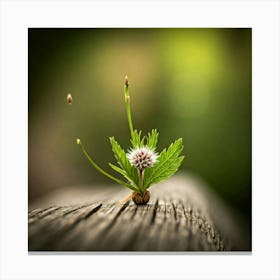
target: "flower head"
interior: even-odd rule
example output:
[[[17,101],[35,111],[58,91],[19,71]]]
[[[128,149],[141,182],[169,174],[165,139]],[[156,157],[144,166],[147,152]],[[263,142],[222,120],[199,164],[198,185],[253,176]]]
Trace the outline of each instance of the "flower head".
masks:
[[[143,147],[134,149],[130,151],[127,155],[128,158],[131,164],[132,165],[138,169],[139,171],[143,171],[146,168],[152,167],[157,161],[158,156],[159,155],[149,148],[145,146]]]

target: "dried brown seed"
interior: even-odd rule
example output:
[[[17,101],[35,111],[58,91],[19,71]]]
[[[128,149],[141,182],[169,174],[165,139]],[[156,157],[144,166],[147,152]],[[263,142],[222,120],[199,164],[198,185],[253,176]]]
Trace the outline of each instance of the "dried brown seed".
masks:
[[[150,192],[148,191],[143,192],[145,193],[133,192],[132,194],[132,198],[133,202],[137,205],[143,205],[147,204],[150,199]]]

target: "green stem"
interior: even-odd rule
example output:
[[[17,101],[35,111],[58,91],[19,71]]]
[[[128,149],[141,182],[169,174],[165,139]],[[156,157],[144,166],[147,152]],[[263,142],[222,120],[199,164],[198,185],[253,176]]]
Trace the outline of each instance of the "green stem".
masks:
[[[141,193],[144,193],[143,183],[144,177],[144,170],[140,171],[138,169],[139,184],[139,189]]]
[[[96,169],[101,173],[110,179],[118,183],[119,184],[123,185],[131,189],[131,190],[135,190],[134,188],[125,182],[111,175],[105,171],[95,163],[91,157],[89,155],[83,146],[80,140],[78,138],[77,143],[80,147],[83,153],[95,169]]]
[[[128,86],[128,83],[126,83],[124,87],[125,97],[126,108],[128,121],[131,137],[133,140],[134,136],[133,138],[134,133],[132,132],[134,132],[132,120],[131,115],[130,102],[130,98]]]

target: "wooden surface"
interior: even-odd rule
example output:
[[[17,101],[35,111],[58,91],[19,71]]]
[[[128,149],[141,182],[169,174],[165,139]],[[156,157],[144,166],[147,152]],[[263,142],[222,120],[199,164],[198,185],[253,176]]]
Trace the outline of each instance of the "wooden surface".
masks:
[[[244,234],[242,225],[236,221],[224,204],[200,181],[190,176],[178,176],[150,188],[151,199],[147,206],[136,206],[131,200],[122,206],[118,203],[131,192],[122,186],[105,187],[79,186],[62,189],[30,205],[28,215],[29,251],[174,251],[223,251],[238,250],[245,251],[250,250],[250,243]]]

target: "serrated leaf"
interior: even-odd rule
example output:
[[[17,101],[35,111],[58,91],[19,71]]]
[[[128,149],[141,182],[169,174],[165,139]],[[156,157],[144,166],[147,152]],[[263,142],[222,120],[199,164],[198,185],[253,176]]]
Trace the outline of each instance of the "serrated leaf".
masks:
[[[141,133],[143,132],[139,131],[139,132],[136,130],[134,130],[132,136],[131,142],[132,146],[133,149],[138,148],[144,145],[144,142],[145,138],[144,136],[141,140]]]
[[[182,162],[184,158],[184,156],[180,156],[181,151],[182,153],[183,148],[182,139],[180,138],[174,142],[169,146],[167,150],[165,149],[162,151],[158,158],[158,162],[151,168],[145,170],[144,177],[144,188],[146,189],[152,185],[170,177],[177,171]]]
[[[126,179],[127,179],[128,182],[131,183],[130,189],[134,190],[132,191],[137,191],[137,188],[133,185],[135,184],[131,179],[126,172],[126,171],[119,167],[113,164],[109,163],[109,165],[112,169],[120,174]]]
[[[124,177],[129,180],[129,181],[134,183],[134,185],[138,186],[138,176],[136,168],[131,165],[127,157],[125,152],[118,143],[115,139],[114,137],[110,137],[111,147],[112,145],[112,150],[117,161],[122,170],[124,171],[126,175]]]
[[[147,145],[150,149],[154,150],[156,147],[158,140],[158,136],[159,134],[156,129],[152,129],[151,133],[148,133],[147,140]]]

